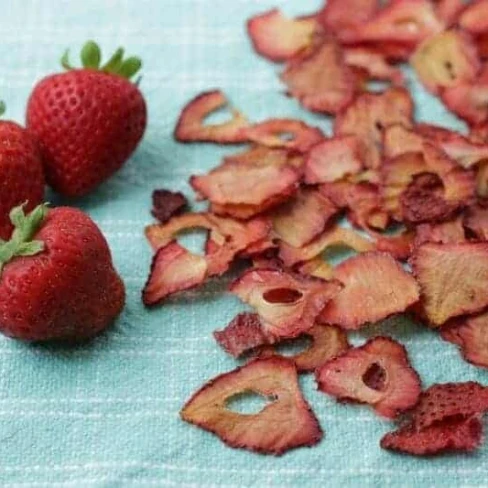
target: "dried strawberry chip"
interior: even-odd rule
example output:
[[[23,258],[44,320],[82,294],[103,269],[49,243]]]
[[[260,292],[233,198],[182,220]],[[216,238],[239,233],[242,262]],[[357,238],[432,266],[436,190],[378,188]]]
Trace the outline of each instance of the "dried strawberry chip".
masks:
[[[441,95],[442,100],[449,109],[459,117],[463,119],[470,124],[480,124],[488,121],[488,80],[478,80],[470,83],[463,83],[450,88],[446,88]]]
[[[143,301],[146,306],[151,306],[160,302],[168,296],[177,292],[190,289],[204,282],[207,275],[208,265],[205,258],[192,254],[182,247],[177,242],[173,241],[157,250],[153,260],[150,275],[143,291]]]
[[[261,345],[269,343],[265,334],[260,320],[258,315],[254,313],[240,313],[221,331],[215,331],[213,334],[216,340],[223,349],[228,353],[237,358],[247,351]]]
[[[354,135],[362,142],[366,168],[379,168],[381,161],[381,153],[384,131],[389,125],[400,124],[410,128],[413,120],[413,103],[408,92],[401,88],[392,88],[380,94],[366,93],[359,96],[342,112],[338,114],[335,122],[334,131],[336,135]]]
[[[459,17],[459,24],[461,28],[473,34],[485,34],[488,30],[488,0],[475,0],[469,4]]]
[[[416,277],[421,289],[421,299],[427,318],[434,327],[442,325],[449,319],[463,314],[476,312],[488,305],[488,296],[486,292],[488,284],[488,244],[482,243],[471,243],[447,244],[427,243],[415,249],[412,258],[412,266]]]
[[[331,265],[325,261],[320,257],[315,257],[305,262],[301,263],[295,267],[297,272],[302,275],[329,280],[333,278],[333,269]]]
[[[259,453],[280,455],[291,449],[303,446],[311,446],[319,442],[322,437],[322,431],[318,422],[310,407],[300,392],[296,369],[292,361],[284,358],[272,357],[256,359],[244,366],[214,378],[197,391],[184,406],[180,414],[182,419],[217,435],[223,442],[232,447],[248,449]],[[238,395],[247,392],[256,393],[272,400],[260,412],[252,414],[241,414],[231,410],[227,406],[229,401]]]
[[[346,176],[360,172],[363,167],[360,142],[353,136],[343,136],[326,140],[316,145],[309,151],[305,161],[305,182],[311,184],[331,182],[340,180]]]
[[[297,169],[301,168],[304,162],[304,159],[302,154],[294,150],[283,148],[273,148],[261,145],[256,145],[239,153],[224,157],[224,163],[245,164],[253,166],[291,166]]]
[[[406,153],[413,153],[422,152],[423,148],[424,138],[415,129],[415,131],[406,127],[401,124],[395,124],[386,128],[383,135],[383,146],[385,159],[391,159]]]
[[[405,260],[410,257],[414,241],[414,233],[406,231],[394,236],[380,235],[377,236],[376,245],[376,251],[386,252],[392,255],[396,259],[401,260]]]
[[[420,431],[416,429],[411,425],[404,426],[396,431],[388,433],[381,439],[381,447],[385,449],[392,450],[414,455],[423,456],[455,451],[462,451],[466,452],[473,451],[481,445],[483,434],[483,425],[480,419],[476,416],[467,418],[452,419],[438,423],[426,429]]]
[[[440,89],[473,81],[476,77],[480,68],[480,64],[475,45],[470,36],[459,30],[448,30],[429,38],[418,47],[411,60],[412,65],[422,83],[433,93],[439,93]]]
[[[485,145],[488,141],[488,124],[481,124],[470,127],[470,132],[468,137],[469,141],[475,144]]]
[[[277,236],[283,241],[293,246],[298,247],[303,246],[311,241],[323,231],[326,225],[338,212],[337,207],[325,196],[316,189],[307,188],[303,188],[297,192],[296,197],[273,212],[271,217],[274,231]]]
[[[387,253],[375,252],[368,252],[348,259],[337,266],[334,271],[334,278],[343,283],[344,289],[326,305],[320,316],[320,321],[340,326],[345,329],[358,329],[365,324],[377,322],[394,314],[403,312],[417,301],[419,297],[418,286],[413,277],[408,273]]]
[[[455,23],[458,19],[460,15],[466,7],[466,3],[462,0],[434,0],[436,13],[437,17],[446,25],[449,26]]]
[[[152,197],[153,204],[152,215],[164,224],[173,216],[178,214],[184,211],[188,204],[188,200],[186,198],[181,192],[174,192],[164,189],[158,189],[153,192]]]
[[[465,227],[471,231],[475,235],[477,239],[484,241],[488,241],[488,209],[480,206],[474,206],[469,208],[465,215],[464,219],[464,223]]]
[[[477,169],[475,178],[476,182],[476,193],[479,198],[486,199],[488,196],[488,162],[484,162],[479,165]]]
[[[465,241],[465,234],[461,217],[454,218],[455,219],[436,224],[428,223],[421,224],[416,227],[416,232],[414,244],[416,247],[428,242],[445,244],[446,243],[460,243]]]
[[[279,242],[279,255],[285,266],[293,266],[299,263],[307,262],[318,256],[328,248],[333,247],[347,247],[359,252],[372,251],[375,247],[374,243],[351,229],[345,228],[338,225],[334,225],[327,229],[318,237],[313,241],[302,247],[295,247],[283,242]]]
[[[306,152],[314,145],[324,139],[324,135],[320,129],[316,127],[312,127],[299,120],[291,119],[269,119],[268,121],[253,125],[244,130],[245,135],[250,141],[273,148],[282,148],[293,149],[302,152]]]
[[[224,94],[219,90],[213,90],[199,95],[189,102],[183,110],[177,124],[174,135],[176,140],[182,142],[213,142],[221,144],[229,144],[246,142],[247,138],[242,134],[242,129],[248,126],[246,118],[239,112],[232,108],[232,119],[224,123],[205,125],[204,121],[206,117],[215,111],[220,109],[228,105],[228,101]]]
[[[312,340],[311,345],[301,352],[292,356],[288,356],[289,359],[293,360],[299,372],[311,372],[327,361],[344,353],[349,347],[347,336],[340,328],[334,326],[317,324],[299,337],[306,337]],[[274,346],[269,346],[260,351],[260,356],[278,355]]]
[[[255,308],[262,322],[263,330],[267,337],[276,339],[283,338],[292,338],[309,329],[314,325],[315,320],[329,300],[340,291],[341,285],[334,281],[327,282],[322,280],[307,278],[298,275],[294,275],[275,269],[258,268],[247,271],[231,285],[230,291],[236,295],[243,301]]]
[[[446,326],[442,327],[441,333],[442,338],[459,346],[464,358],[469,362],[480,367],[488,368],[488,312],[483,313],[458,319]]]
[[[240,257],[245,258],[250,258],[255,259],[261,257],[265,257],[270,254],[274,256],[276,249],[277,251],[278,246],[273,237],[268,236],[250,245],[243,251],[239,255]]]
[[[420,378],[414,369],[410,365],[406,349],[400,344],[388,337],[376,337],[360,347],[349,349],[345,354],[329,361],[317,369],[316,376],[319,390],[334,396],[341,400],[348,400],[371,405],[378,414],[384,417],[393,418],[400,412],[408,409],[415,405],[421,392]]]
[[[281,77],[282,81],[286,84],[290,95],[298,99],[305,108],[317,112],[335,114],[344,108],[352,99],[355,92],[355,78],[350,68],[345,64],[342,50],[337,42],[332,39],[328,39],[308,53],[291,60]]]
[[[278,62],[287,60],[311,45],[318,27],[316,18],[310,17],[291,19],[287,18],[277,9],[273,9],[264,13],[258,15],[250,19],[247,24],[248,32],[256,52],[269,60]]]

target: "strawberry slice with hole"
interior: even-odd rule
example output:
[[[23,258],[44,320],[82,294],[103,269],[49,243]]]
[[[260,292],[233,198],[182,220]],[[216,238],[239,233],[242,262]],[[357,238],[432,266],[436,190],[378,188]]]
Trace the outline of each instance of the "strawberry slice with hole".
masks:
[[[420,378],[414,369],[410,365],[406,349],[399,343],[388,337],[376,337],[360,347],[350,349],[342,355],[325,363],[316,370],[316,378],[319,390],[342,400],[370,404],[378,415],[388,418],[394,418],[401,412],[409,409],[415,405],[421,392]]]
[[[316,445],[321,439],[323,434],[317,419],[300,391],[296,369],[292,361],[284,358],[272,357],[257,359],[242,367],[216,377],[200,388],[187,402],[180,413],[182,419],[216,435],[230,447],[247,449],[258,453],[280,455],[293,448]],[[242,414],[230,409],[228,405],[233,398],[251,392],[270,400],[268,404],[258,413]]]

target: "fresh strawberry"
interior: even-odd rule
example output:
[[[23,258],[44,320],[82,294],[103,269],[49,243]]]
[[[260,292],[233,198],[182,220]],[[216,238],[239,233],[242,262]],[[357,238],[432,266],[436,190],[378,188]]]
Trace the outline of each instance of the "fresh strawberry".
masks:
[[[26,209],[30,210],[43,201],[44,191],[44,179],[41,158],[38,148],[34,140],[26,130],[14,122],[6,121],[0,121],[0,239],[9,239],[12,229],[9,217],[10,209],[27,201]],[[0,115],[4,113],[5,105],[0,101]]]
[[[117,171],[135,150],[145,131],[147,117],[145,101],[137,85],[130,82],[130,78],[140,69],[141,61],[133,56],[123,60],[123,50],[119,49],[104,66],[100,66],[101,53],[97,44],[90,40],[81,51],[82,69],[74,69],[69,65],[66,53],[61,62],[68,72],[49,76],[38,83],[31,94],[27,109],[27,126],[39,140],[43,156],[47,182],[56,191],[67,196],[79,196],[87,194]]]
[[[22,206],[12,209],[10,217],[15,229],[9,242],[0,242],[0,331],[11,337],[32,341],[59,340],[73,342],[85,340],[100,332],[113,322],[124,306],[125,296],[124,285],[113,266],[110,251],[106,241],[94,222],[80,210],[64,207],[48,210],[46,205],[40,205],[26,216]]]

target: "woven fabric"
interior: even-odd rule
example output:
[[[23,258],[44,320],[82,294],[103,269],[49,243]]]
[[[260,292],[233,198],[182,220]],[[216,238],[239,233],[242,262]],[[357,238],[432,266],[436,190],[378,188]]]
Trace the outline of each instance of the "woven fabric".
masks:
[[[77,349],[31,346],[0,338],[0,485],[4,487],[82,487],[169,486],[221,487],[364,486],[420,487],[435,486],[488,486],[488,447],[484,447],[475,454],[421,460],[381,451],[378,441],[393,425],[376,417],[366,406],[341,405],[317,391],[312,376],[300,378],[301,384],[327,435],[317,448],[295,450],[277,459],[227,448],[215,437],[180,421],[178,413],[185,400],[207,379],[234,368],[237,363],[218,348],[210,332],[223,326],[245,307],[234,297],[224,293],[229,276],[168,301],[164,306],[148,311],[141,305],[140,294],[148,273],[151,255],[142,230],[152,220],[149,212],[151,190],[160,186],[193,195],[187,183],[189,175],[207,171],[235,149],[203,145],[183,145],[173,142],[172,131],[181,107],[198,92],[220,86],[253,121],[273,117],[298,117],[330,133],[330,120],[302,111],[294,100],[286,98],[277,76],[278,68],[253,54],[245,29],[245,20],[253,14],[280,5],[289,15],[317,10],[321,0],[3,0],[0,18],[1,46],[0,95],[8,104],[7,117],[23,122],[26,101],[33,84],[44,75],[59,70],[58,59],[67,46],[75,53],[88,37],[98,40],[107,54],[120,44],[145,59],[141,86],[149,106],[149,125],[146,137],[132,160],[114,177],[86,198],[68,202],[49,194],[53,204],[70,204],[82,208],[98,222],[110,244],[116,264],[127,286],[127,307],[115,326],[92,344]],[[463,362],[455,348],[445,343],[425,328],[396,318],[352,336],[356,345],[381,332],[404,342],[425,385],[446,381],[476,380],[487,383],[487,373]],[[463,127],[409,76],[420,119],[459,128]],[[201,236],[193,233],[185,239],[194,249],[201,245]]]

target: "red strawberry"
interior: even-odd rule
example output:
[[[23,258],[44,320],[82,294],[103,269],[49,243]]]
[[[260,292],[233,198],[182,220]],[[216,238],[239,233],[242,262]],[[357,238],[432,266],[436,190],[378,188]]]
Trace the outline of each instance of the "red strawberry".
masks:
[[[81,54],[83,69],[73,69],[68,63],[66,54],[61,62],[68,72],[49,76],[40,81],[31,94],[27,109],[27,127],[38,137],[43,155],[47,182],[56,191],[68,196],[80,196],[88,193],[118,170],[135,150],[144,133],[147,120],[146,103],[137,85],[128,81],[140,68],[141,62],[138,58],[130,57],[123,61],[123,50],[119,49],[105,66],[100,67],[100,48],[90,40],[84,47]]]
[[[48,210],[46,205],[39,205],[29,214],[25,216],[22,206],[12,209],[10,216],[15,228],[10,241],[0,244],[0,331],[11,337],[32,341],[62,340],[72,342],[88,339],[109,326],[121,312],[125,299],[124,285],[113,266],[110,251],[106,241],[95,223],[80,210],[64,207]]]
[[[38,148],[34,140],[26,130],[14,122],[6,121],[0,121],[0,239],[9,239],[12,229],[9,217],[10,209],[28,201],[26,208],[30,210],[43,201],[44,189],[44,179],[41,158]],[[4,105],[0,101],[0,116],[4,111]]]

